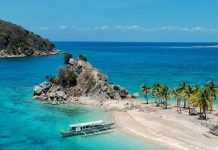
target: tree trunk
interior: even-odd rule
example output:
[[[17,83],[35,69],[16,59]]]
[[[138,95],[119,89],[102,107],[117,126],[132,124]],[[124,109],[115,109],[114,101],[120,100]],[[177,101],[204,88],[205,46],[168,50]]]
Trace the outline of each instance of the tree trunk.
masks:
[[[210,115],[212,113],[213,107],[212,105],[210,108]]]
[[[186,99],[184,99],[184,106],[182,107],[186,108]]]
[[[177,114],[178,112],[178,100],[177,102]]]
[[[148,99],[147,95],[144,95],[144,96],[146,100],[146,104],[148,104]]]
[[[200,117],[202,117],[202,108],[200,106]]]
[[[207,109],[203,108],[204,119],[206,120],[207,118],[206,114],[206,110]]]
[[[180,113],[182,113],[181,104],[180,100],[179,102],[179,105]]]
[[[166,98],[166,102],[165,106],[166,104],[165,109],[167,109],[167,100]]]

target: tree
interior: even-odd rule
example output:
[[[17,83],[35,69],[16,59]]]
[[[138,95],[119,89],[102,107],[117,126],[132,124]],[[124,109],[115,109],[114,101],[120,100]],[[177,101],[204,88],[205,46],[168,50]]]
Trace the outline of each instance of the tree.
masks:
[[[167,109],[168,100],[171,98],[171,92],[169,87],[168,86],[164,86],[161,91],[161,96],[164,100],[165,98],[165,109]]]
[[[79,60],[87,61],[87,58],[83,55],[79,55]]]
[[[77,83],[77,77],[76,73],[72,70],[68,69],[70,68],[65,68],[61,67],[60,69],[59,67],[58,73],[58,77],[57,75],[59,83],[64,87],[75,86]]]
[[[141,91],[144,95],[145,101],[146,99],[146,104],[148,104],[148,95],[150,88],[148,85],[142,85],[141,87]]]
[[[64,57],[64,62],[65,64],[69,64],[69,60],[74,57],[73,56],[71,53],[66,53]]]
[[[184,107],[183,105],[184,109],[186,107],[186,103],[187,99],[186,98],[186,94],[188,86],[186,83],[187,82],[182,82],[180,85],[179,91],[180,89],[182,96],[183,94]]]
[[[199,91],[200,87],[200,86],[201,85],[197,84],[193,86],[193,92],[196,93]]]
[[[77,77],[76,73],[72,70],[67,70],[66,73],[66,77],[68,84],[66,85],[71,86],[75,86],[77,83]]]
[[[46,78],[49,82],[56,84],[59,84],[59,81],[57,76],[53,75],[47,75]]]
[[[182,97],[179,89],[177,88],[179,87],[175,87],[172,91],[172,95],[175,97],[176,101],[177,108],[177,112],[181,112],[181,103]],[[180,108],[180,109],[179,110],[179,108]]]
[[[153,98],[154,98],[156,104],[157,102],[157,87],[158,83],[156,82],[152,85],[151,89],[151,93]]]
[[[61,67],[60,67],[58,71],[58,79],[61,85],[65,86],[66,82],[66,72],[65,68]]]
[[[213,105],[213,99],[212,92],[205,87],[204,87],[200,89],[198,89],[200,90],[191,97],[191,101],[190,102],[193,106],[201,108],[200,109],[200,117],[203,117],[203,119],[207,119],[206,110]],[[204,112],[201,112],[202,111]]]
[[[191,97],[194,93],[195,92],[194,88],[190,85],[187,85],[187,86],[183,92],[183,94],[187,103],[188,100],[188,103]],[[190,106],[188,107],[189,109],[189,114],[190,112]]]
[[[152,96],[155,100],[156,104],[156,106],[158,106],[160,102],[161,96],[160,97],[160,92],[162,88],[162,85],[160,83],[156,82],[152,85],[151,91],[152,95]],[[159,100],[159,102],[156,101]]]
[[[218,91],[217,85],[212,81],[208,81],[205,85],[206,86],[204,86],[206,90],[209,90],[213,99],[213,103],[215,103],[216,97],[216,95]],[[212,110],[212,106],[211,104],[210,113]]]

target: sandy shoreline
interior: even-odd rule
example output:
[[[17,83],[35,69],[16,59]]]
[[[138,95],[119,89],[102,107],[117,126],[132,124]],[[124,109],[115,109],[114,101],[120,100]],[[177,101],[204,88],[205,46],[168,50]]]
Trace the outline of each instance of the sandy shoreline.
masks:
[[[210,129],[202,125],[198,121],[195,116],[190,116],[186,113],[181,114],[177,114],[175,108],[173,108],[170,110],[165,110],[158,108],[159,109],[152,112],[140,112],[132,110],[131,111],[123,112],[114,111],[113,114],[114,119],[118,127],[123,131],[130,135],[151,143],[159,145],[164,148],[168,149],[187,150],[218,150],[218,137],[208,133]]]
[[[182,114],[178,114],[176,108],[172,103],[166,111],[163,107],[156,107],[156,104],[145,104],[135,99],[119,100],[110,100],[102,102],[93,99],[89,97],[77,97],[79,98],[71,97],[66,103],[96,106],[97,107],[112,112],[112,119],[121,130],[134,138],[137,138],[148,143],[148,142],[152,144],[157,145],[166,149],[181,150],[218,150],[218,137],[209,133],[210,129],[202,124],[207,123],[214,123],[218,124],[218,118],[213,115],[218,112],[218,109],[214,108],[215,109],[212,114],[208,114],[208,121],[198,120],[198,115],[194,116],[190,116],[187,109],[182,109]]]

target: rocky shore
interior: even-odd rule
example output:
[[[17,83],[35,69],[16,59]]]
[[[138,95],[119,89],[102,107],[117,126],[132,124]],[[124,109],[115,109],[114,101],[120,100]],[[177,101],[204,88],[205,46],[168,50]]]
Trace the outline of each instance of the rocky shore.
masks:
[[[124,89],[117,85],[112,84],[107,81],[107,77],[104,74],[87,62],[83,60],[77,59],[73,59],[71,58],[65,68],[66,68],[67,71],[71,71],[75,73],[76,77],[76,85],[68,86],[64,86],[60,84],[45,81],[38,85],[34,87],[34,99],[45,100],[52,103],[53,104],[57,104],[70,102],[81,103],[87,103],[94,101],[93,104],[98,105],[102,105],[104,102],[114,100],[114,101],[132,99],[132,97],[127,90]],[[85,99],[83,98],[86,97]]]

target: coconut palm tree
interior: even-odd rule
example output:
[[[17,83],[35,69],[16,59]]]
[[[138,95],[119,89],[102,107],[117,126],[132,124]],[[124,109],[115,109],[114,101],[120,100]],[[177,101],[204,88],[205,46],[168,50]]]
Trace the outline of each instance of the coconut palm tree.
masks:
[[[181,95],[180,91],[178,87],[175,87],[172,91],[172,95],[175,97],[177,106],[177,112],[181,112],[181,107],[180,106],[182,98]],[[180,109],[179,110],[179,108],[180,108]]]
[[[169,103],[167,103],[170,98],[171,98],[171,92],[169,87],[168,86],[164,86],[161,91],[160,94],[161,92],[161,96],[164,100],[165,98],[165,109],[167,109],[167,104]]]
[[[151,87],[151,94],[155,101],[156,104],[157,102],[157,95],[156,97],[157,89],[157,82],[153,83],[153,85]]]
[[[145,101],[146,99],[146,104],[148,104],[148,96],[150,89],[151,88],[147,85],[142,85],[141,87],[141,91],[144,95]]]
[[[200,87],[200,86],[201,85],[197,84],[193,86],[193,92],[196,93],[199,91]]]
[[[184,105],[183,107],[185,108],[186,106],[186,100],[187,102],[186,95],[188,86],[186,82],[182,82],[180,85],[179,91],[180,90],[183,97]]]
[[[214,103],[216,99],[216,95],[218,91],[217,85],[212,81],[208,81],[205,85],[205,87],[204,85],[205,89],[210,91],[211,95],[213,98],[213,103]],[[212,110],[212,106],[211,104],[210,113]]]
[[[201,108],[200,109],[200,116],[204,118],[202,119],[207,119],[206,110],[213,105],[213,99],[212,92],[206,88],[204,87],[200,89],[199,90],[199,91],[193,95],[191,96],[191,100],[190,102],[193,106]],[[202,111],[204,112],[201,112]]]
[[[153,98],[155,99],[156,105],[157,107],[159,104],[160,103],[162,103],[161,95],[160,91],[161,92],[163,85],[162,87],[161,83],[155,82],[152,86],[151,90]],[[157,102],[157,98],[158,100],[160,102]],[[161,99],[161,102],[160,101]]]
[[[195,93],[195,89],[190,85],[186,85],[188,86],[184,89],[186,90],[183,90],[183,95],[185,99],[186,103],[188,101],[189,102],[191,98],[191,96]],[[189,109],[189,114],[190,112],[190,106],[188,107]]]

